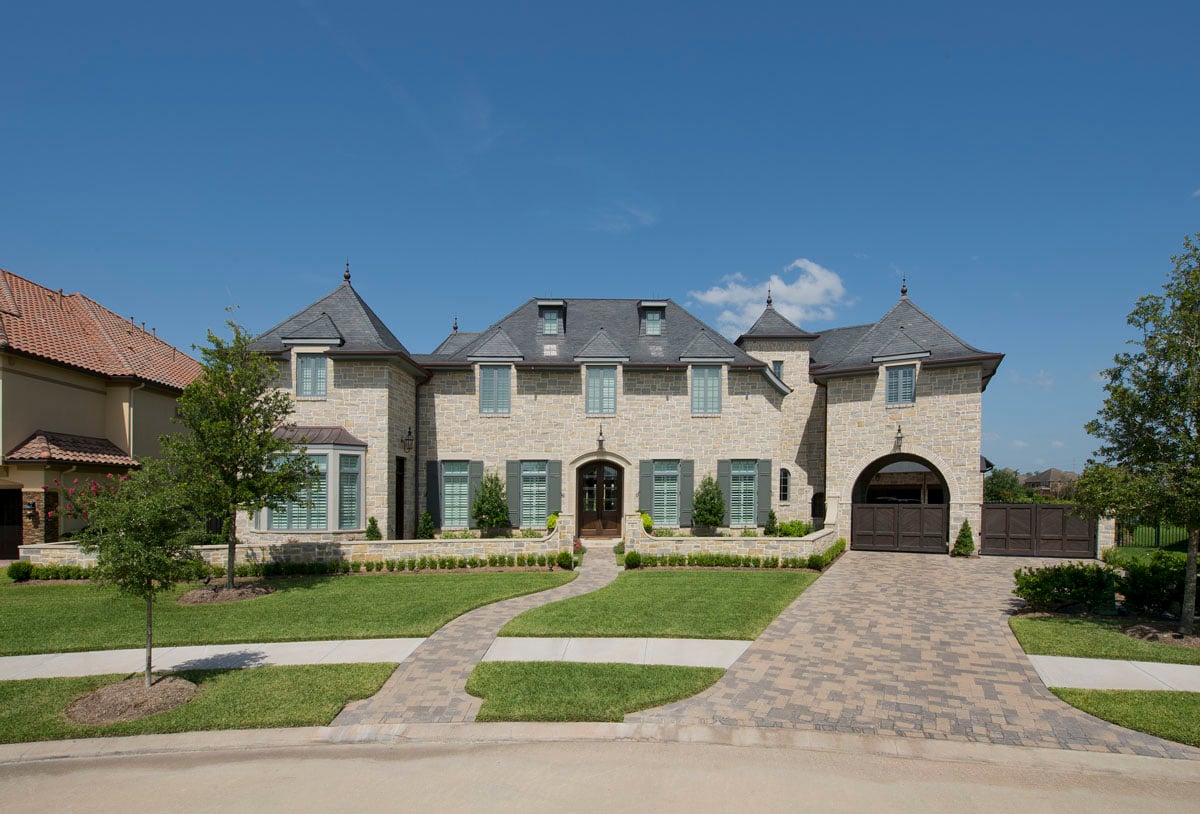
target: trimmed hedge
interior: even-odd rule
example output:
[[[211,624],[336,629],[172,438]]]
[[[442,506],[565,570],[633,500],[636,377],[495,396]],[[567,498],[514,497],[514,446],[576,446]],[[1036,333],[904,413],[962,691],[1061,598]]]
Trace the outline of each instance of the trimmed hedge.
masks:
[[[699,567],[777,569],[781,568],[823,570],[845,551],[846,544],[844,539],[840,539],[824,552],[804,557],[781,558],[705,552],[686,554],[677,553],[657,554],[627,552],[624,556],[625,569],[661,567]]]
[[[1122,575],[1110,566],[1098,564],[1064,563],[1058,565],[1036,568],[1017,569],[1014,573],[1015,587],[1013,593],[1025,601],[1035,610],[1056,610],[1073,605],[1083,605],[1089,612],[1113,607]]]

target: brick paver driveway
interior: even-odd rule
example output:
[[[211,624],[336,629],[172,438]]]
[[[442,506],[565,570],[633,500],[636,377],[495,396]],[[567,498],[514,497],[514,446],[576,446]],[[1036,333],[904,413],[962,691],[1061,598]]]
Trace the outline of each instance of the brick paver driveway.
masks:
[[[783,727],[1178,757],[1200,758],[1200,751],[1107,724],[1061,702],[1044,687],[1007,626],[1008,612],[1020,604],[1011,594],[1013,569],[1044,561],[998,557],[964,560],[932,555],[850,551],[775,621],[712,689],[690,699],[628,716],[626,721]]]

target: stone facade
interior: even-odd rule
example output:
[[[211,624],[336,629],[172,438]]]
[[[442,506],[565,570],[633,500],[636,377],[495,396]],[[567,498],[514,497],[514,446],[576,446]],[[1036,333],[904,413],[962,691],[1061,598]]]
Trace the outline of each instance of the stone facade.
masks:
[[[673,537],[661,538],[644,534],[638,535],[636,540],[626,542],[626,550],[652,555],[708,553],[733,554],[743,556],[773,558],[807,557],[816,553],[822,553],[835,543],[837,538],[834,529],[827,528],[799,538],[749,537],[732,536],[714,537]]]

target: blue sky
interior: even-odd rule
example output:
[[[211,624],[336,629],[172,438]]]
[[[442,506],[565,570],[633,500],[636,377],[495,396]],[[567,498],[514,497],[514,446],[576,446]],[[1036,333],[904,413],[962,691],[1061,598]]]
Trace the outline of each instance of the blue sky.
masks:
[[[464,329],[481,329],[531,296],[672,297],[733,336],[758,314],[769,282],[777,305],[810,331],[874,321],[894,303],[904,274],[913,300],[971,344],[1008,355],[984,397],[984,453],[1000,466],[1078,468],[1096,445],[1081,429],[1103,399],[1098,375],[1129,336],[1124,320],[1138,296],[1159,290],[1186,234],[1200,231],[1200,65],[1194,53],[1200,6],[1194,2],[807,4],[794,3],[438,3],[47,3],[6,8],[4,68],[0,77],[0,266],[50,287],[83,292],[186,349],[220,326],[230,304],[250,330],[264,330],[338,285],[348,257],[355,286],[413,353],[433,350],[457,316]]]

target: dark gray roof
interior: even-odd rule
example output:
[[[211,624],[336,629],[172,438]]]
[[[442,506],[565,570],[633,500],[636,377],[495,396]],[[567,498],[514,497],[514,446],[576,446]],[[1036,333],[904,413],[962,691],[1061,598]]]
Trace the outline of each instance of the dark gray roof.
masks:
[[[268,353],[281,353],[288,347],[284,340],[306,339],[312,341],[328,338],[334,346],[332,354],[397,354],[411,361],[407,350],[346,280],[329,294],[260,335],[251,346],[252,350]]]
[[[768,304],[763,313],[750,329],[736,340],[736,345],[741,346],[744,340],[748,338],[757,339],[815,339],[818,335],[807,332],[800,328],[774,309],[773,305]]]
[[[322,445],[337,445],[367,447],[368,445],[341,426],[298,426],[292,425],[276,429],[273,434],[278,438],[297,444]]]
[[[537,299],[527,301],[480,334],[472,334],[470,341],[457,340],[453,334],[440,344],[435,354],[422,354],[419,361],[430,366],[465,366],[480,355],[475,351],[497,330],[502,330],[518,350],[524,365],[549,366],[577,365],[580,358],[618,358],[633,366],[659,366],[680,365],[680,358],[711,358],[730,359],[733,365],[766,370],[765,363],[750,356],[672,300],[666,300],[661,336],[643,335],[639,299],[565,299],[565,310],[558,335],[543,335]]]
[[[812,346],[812,373],[817,379],[876,368],[881,360],[899,357],[921,358],[923,364],[933,366],[958,362],[977,361],[984,366],[984,386],[994,373],[1004,355],[980,350],[966,343],[919,308],[906,296],[902,296],[895,306],[874,325],[835,330],[824,333]]]
[[[470,358],[522,359],[521,352],[501,327],[489,332],[471,348]]]

